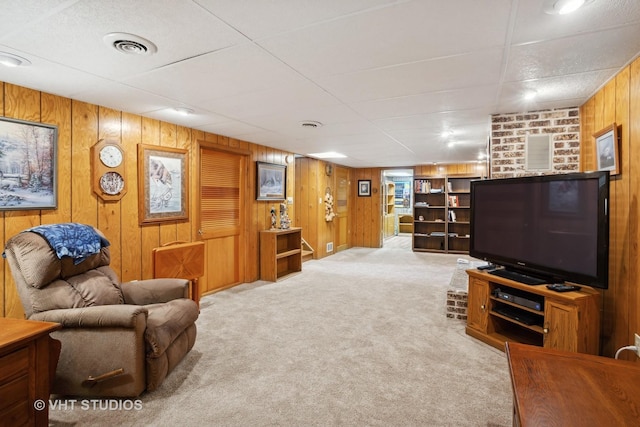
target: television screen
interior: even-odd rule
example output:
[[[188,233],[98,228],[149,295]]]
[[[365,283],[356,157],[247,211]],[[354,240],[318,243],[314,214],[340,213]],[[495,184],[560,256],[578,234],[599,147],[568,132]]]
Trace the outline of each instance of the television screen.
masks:
[[[608,213],[609,173],[605,172],[577,173],[516,178],[473,181],[471,185],[471,212],[470,255],[521,273],[541,278],[547,283],[570,282],[601,288],[608,288]]]

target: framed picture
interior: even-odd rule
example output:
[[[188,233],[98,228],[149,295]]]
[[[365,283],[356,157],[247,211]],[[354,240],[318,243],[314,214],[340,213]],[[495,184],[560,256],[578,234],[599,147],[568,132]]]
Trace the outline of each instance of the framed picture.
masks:
[[[604,129],[594,134],[595,141],[597,170],[609,170],[611,175],[616,175],[620,173],[619,168],[618,132],[616,123],[614,123]]]
[[[52,125],[10,119],[2,117],[0,121],[0,210],[26,210],[55,209],[57,205],[57,127]]]
[[[366,197],[371,196],[371,180],[358,180],[358,196],[362,196]]]
[[[169,221],[181,221],[189,219],[189,197],[188,150],[151,145],[138,144],[138,151],[139,221],[140,225]]]
[[[286,166],[262,162],[257,162],[256,187],[257,191],[256,200],[286,200]]]

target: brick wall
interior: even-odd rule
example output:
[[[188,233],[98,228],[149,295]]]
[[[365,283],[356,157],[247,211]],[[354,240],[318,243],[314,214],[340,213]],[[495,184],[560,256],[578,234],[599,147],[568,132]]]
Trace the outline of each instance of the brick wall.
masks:
[[[579,171],[580,139],[580,126],[579,107],[522,113],[493,115],[491,119],[492,125],[490,151],[490,173],[492,178],[504,178],[538,174],[538,171],[525,171],[525,143],[527,134],[551,134],[553,149],[553,161],[552,170],[545,173],[558,173]]]

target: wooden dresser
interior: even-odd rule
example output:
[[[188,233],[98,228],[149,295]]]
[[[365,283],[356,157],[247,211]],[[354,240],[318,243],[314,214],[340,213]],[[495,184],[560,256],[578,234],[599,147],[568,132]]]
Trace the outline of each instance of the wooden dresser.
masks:
[[[50,386],[55,370],[60,351],[60,342],[50,338],[49,333],[61,328],[61,324],[16,319],[0,318],[0,426],[47,426],[49,405]]]

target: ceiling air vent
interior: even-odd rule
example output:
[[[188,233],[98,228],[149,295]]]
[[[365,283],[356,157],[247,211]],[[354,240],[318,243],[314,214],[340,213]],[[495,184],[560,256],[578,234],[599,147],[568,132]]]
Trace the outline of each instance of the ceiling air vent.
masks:
[[[300,123],[303,128],[317,128],[322,126],[322,123],[317,121],[304,121]]]
[[[157,47],[150,41],[136,35],[125,33],[109,33],[103,37],[103,41],[109,46],[114,48],[118,51],[122,53],[136,55],[151,55],[157,52]]]

